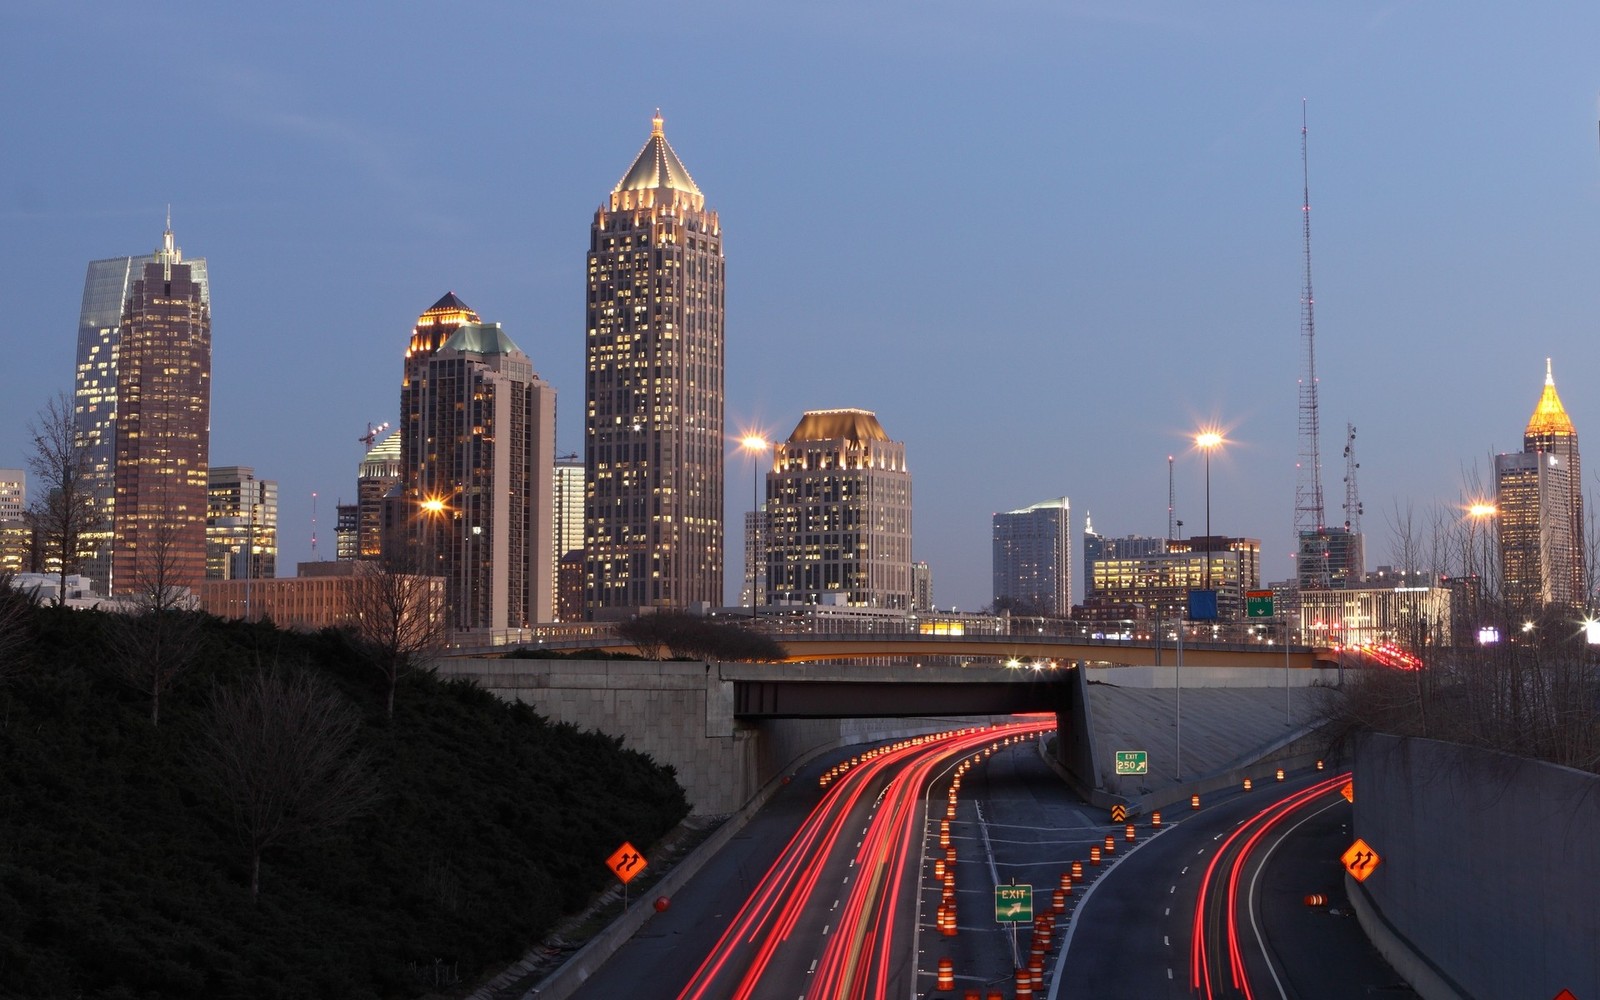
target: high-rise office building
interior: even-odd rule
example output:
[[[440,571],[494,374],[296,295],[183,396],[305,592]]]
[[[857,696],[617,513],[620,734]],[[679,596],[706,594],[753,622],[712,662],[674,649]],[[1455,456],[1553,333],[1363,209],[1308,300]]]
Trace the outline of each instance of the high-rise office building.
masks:
[[[1565,468],[1568,482],[1568,495],[1560,504],[1560,515],[1567,521],[1568,551],[1550,571],[1566,577],[1565,581],[1551,581],[1552,600],[1567,604],[1586,603],[1588,585],[1585,544],[1587,530],[1584,521],[1583,486],[1578,438],[1575,428],[1556,391],[1551,360],[1547,358],[1545,380],[1540,398],[1526,426],[1523,439],[1523,452],[1537,452],[1556,456]]]
[[[618,617],[634,609],[722,604],[724,463],[724,260],[719,219],[665,138],[659,113],[644,148],[594,216],[587,260],[585,466],[585,604],[589,617]]]
[[[31,528],[24,516],[26,508],[26,472],[20,469],[0,469],[0,573],[19,573],[30,569]]]
[[[410,524],[426,573],[445,577],[447,626],[453,631],[491,631],[525,628],[554,616],[554,581],[552,497],[555,429],[555,391],[537,375],[529,359],[497,324],[461,323],[416,366],[417,351],[407,358],[402,451],[414,466],[416,479],[405,482],[405,492],[420,498]]]
[[[115,364],[116,391],[112,544],[111,585],[113,593],[130,593],[151,588],[195,588],[205,576],[211,358],[209,291],[200,279],[205,271],[184,260],[169,227],[161,249],[133,277],[122,312]]]
[[[582,619],[581,574],[578,601],[574,607],[569,600],[570,589],[562,589],[560,569],[563,561],[574,552],[578,553],[580,566],[584,543],[584,464],[576,455],[557,457],[553,470],[552,493],[554,577],[557,581],[555,601],[555,621],[576,621]]]
[[[336,560],[349,561],[359,558],[358,536],[359,532],[359,503],[346,504],[341,501],[336,504],[336,526],[335,530],[336,548]]]
[[[1501,592],[1511,613],[1531,616],[1547,605],[1573,605],[1578,601],[1571,574],[1575,541],[1571,534],[1571,470],[1562,456],[1548,452],[1526,451],[1495,456],[1496,503],[1501,564]]]
[[[767,563],[767,541],[770,536],[769,518],[765,509],[745,511],[743,516],[744,532],[744,577],[739,604],[745,607],[757,607],[763,603],[766,595]]]
[[[251,467],[211,467],[208,477],[206,532],[206,578],[219,580],[272,578],[276,576],[278,496],[277,481],[257,479]]]
[[[911,602],[912,482],[906,463],[904,444],[890,439],[873,412],[856,409],[807,411],[786,441],[776,444],[773,470],[767,477],[767,604],[828,604],[908,610]]]
[[[1168,550],[1168,539],[1149,536],[1133,535],[1114,537],[1102,535],[1093,529],[1091,516],[1086,513],[1083,540],[1083,585],[1085,601],[1098,596],[1094,590],[1096,575],[1094,571],[1095,563],[1102,560],[1131,559],[1163,554]],[[1176,523],[1181,530],[1182,521]]]
[[[352,558],[376,559],[384,554],[384,526],[383,509],[386,498],[404,484],[402,454],[402,432],[396,429],[370,447],[358,468],[357,493]]]
[[[1296,561],[1297,586],[1302,590],[1345,589],[1360,587],[1365,579],[1363,535],[1342,526],[1324,526],[1312,531],[1302,532],[1298,537],[1298,551]]]
[[[932,572],[927,561],[917,561],[912,563],[912,611],[929,612],[934,610]]]
[[[157,261],[156,253],[91,261],[87,267],[77,335],[74,387],[74,417],[79,446],[85,450],[97,522],[84,539],[85,557],[81,568],[99,594],[110,594],[115,481],[118,362],[124,313],[134,281],[143,275],[146,266]],[[183,260],[190,270],[190,280],[198,286],[202,303],[209,312],[209,283],[205,257]]]
[[[1033,613],[1063,617],[1069,616],[1072,608],[1072,557],[1070,503],[1065,496],[1007,512],[994,514],[992,521],[992,593],[997,606],[1010,602],[1013,611],[1020,609]]]

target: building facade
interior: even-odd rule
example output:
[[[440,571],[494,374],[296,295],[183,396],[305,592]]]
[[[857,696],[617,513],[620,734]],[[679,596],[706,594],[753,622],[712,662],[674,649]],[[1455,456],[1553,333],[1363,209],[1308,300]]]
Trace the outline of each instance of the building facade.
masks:
[[[903,443],[891,440],[873,413],[856,409],[807,411],[788,438],[775,447],[773,471],[766,478],[765,509],[768,516],[766,604],[831,604],[910,611],[911,600],[912,485]]]
[[[97,525],[86,534],[83,573],[100,594],[110,594],[115,487],[118,363],[124,314],[134,281],[143,275],[146,266],[157,261],[156,253],[91,261],[87,268],[77,334],[73,400],[75,429],[80,448],[84,450]],[[184,260],[209,312],[209,283],[205,257]]]
[[[1577,602],[1571,574],[1574,544],[1569,518],[1572,485],[1570,471],[1560,455],[1535,451],[1495,455],[1496,503],[1501,566],[1501,593],[1511,613],[1529,615],[1551,604],[1572,605]]]
[[[350,558],[377,559],[384,554],[384,503],[391,493],[403,492],[402,431],[397,429],[370,446],[358,467],[356,508],[354,518],[352,552]]]
[[[1093,576],[1088,590],[1099,601],[1143,609],[1145,617],[1158,617],[1169,621],[1188,617],[1188,592],[1208,586],[1217,591],[1219,617],[1227,620],[1244,617],[1246,591],[1260,588],[1260,540],[1219,536],[1195,536],[1185,539],[1168,541],[1166,552],[1095,560],[1091,568]]]
[[[1072,606],[1072,557],[1070,504],[1068,498],[1060,497],[1008,512],[994,514],[992,521],[992,592],[996,608],[1009,603],[1013,612],[1069,617]]]
[[[573,553],[578,553],[580,567],[584,544],[584,464],[576,455],[559,456],[554,465],[552,485],[553,497],[553,554],[557,584],[555,621],[582,621],[582,594],[580,574],[579,598],[575,606],[571,603],[561,585],[561,567],[564,560]]]
[[[278,499],[277,481],[256,479],[253,468],[233,466],[210,468],[208,478],[206,532],[206,579],[272,579],[276,574]]]
[[[384,571],[370,559],[300,563],[297,576],[263,580],[207,580],[198,588],[199,609],[218,617],[251,621],[269,619],[280,627],[305,631],[356,626],[363,613],[371,613],[372,597],[371,575]],[[411,597],[407,613],[435,618],[444,612],[444,580],[407,575],[403,591]]]
[[[1298,536],[1298,549],[1296,564],[1298,586],[1302,589],[1346,589],[1360,587],[1365,577],[1363,536],[1345,527],[1323,527],[1302,533]]]
[[[930,565],[925,561],[917,561],[912,563],[912,610],[919,612],[930,612],[934,610],[933,585],[933,577]]]
[[[641,608],[715,607],[723,601],[724,393],[724,261],[719,220],[669,144],[658,113],[646,145],[594,217],[587,260],[585,457],[585,604],[590,618],[620,617]]]
[[[1083,540],[1083,583],[1085,602],[1096,598],[1094,564],[1101,560],[1128,559],[1161,554],[1167,552],[1167,539],[1148,536],[1132,535],[1117,537],[1106,536],[1096,532],[1092,526],[1092,518],[1086,513]]]
[[[123,308],[114,365],[116,384],[113,473],[111,595],[140,592],[153,588],[195,588],[205,576],[211,361],[211,331],[208,287],[203,283],[204,269],[184,260],[169,227],[162,246],[132,279]]]
[[[518,630],[550,619],[554,613],[553,519],[551,509],[555,424],[555,391],[537,375],[530,360],[497,324],[467,323],[460,325],[415,368],[407,358],[406,412],[404,451],[416,469],[405,490],[421,499],[411,525],[421,556],[417,569],[445,578],[447,623],[452,632]]]

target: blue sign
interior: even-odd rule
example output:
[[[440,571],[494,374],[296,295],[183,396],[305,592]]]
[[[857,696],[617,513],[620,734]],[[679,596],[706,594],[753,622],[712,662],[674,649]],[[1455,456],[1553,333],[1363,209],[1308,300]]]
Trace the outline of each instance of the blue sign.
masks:
[[[1217,590],[1193,589],[1188,592],[1188,619],[1194,621],[1216,621],[1219,617],[1217,595]]]

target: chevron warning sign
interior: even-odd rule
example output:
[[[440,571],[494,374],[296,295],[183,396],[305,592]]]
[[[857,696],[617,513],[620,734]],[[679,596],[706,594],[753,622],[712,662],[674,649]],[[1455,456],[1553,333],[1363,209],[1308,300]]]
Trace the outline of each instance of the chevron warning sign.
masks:
[[[1127,810],[1126,805],[1120,804],[1113,805],[1110,811],[1111,821],[1114,823],[1122,823],[1126,821],[1127,817]]]

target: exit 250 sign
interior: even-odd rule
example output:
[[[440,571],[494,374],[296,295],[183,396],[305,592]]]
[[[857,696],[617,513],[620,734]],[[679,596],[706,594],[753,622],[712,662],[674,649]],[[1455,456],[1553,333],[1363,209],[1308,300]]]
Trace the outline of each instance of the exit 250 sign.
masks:
[[[1142,775],[1148,773],[1148,751],[1140,750],[1131,750],[1127,751],[1114,751],[1114,773],[1119,776],[1128,775]]]

